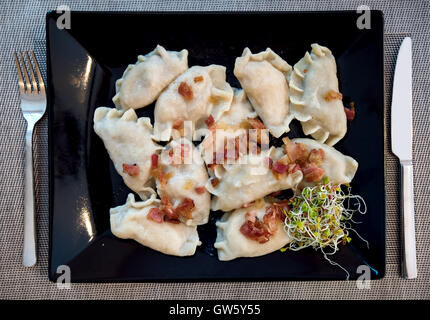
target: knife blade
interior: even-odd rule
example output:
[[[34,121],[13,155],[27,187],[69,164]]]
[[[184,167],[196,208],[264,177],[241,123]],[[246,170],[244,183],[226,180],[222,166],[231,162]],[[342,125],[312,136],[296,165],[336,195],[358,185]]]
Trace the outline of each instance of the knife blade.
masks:
[[[391,113],[391,141],[393,153],[399,158],[401,170],[401,223],[402,255],[402,276],[407,279],[417,278],[416,251],[415,234],[414,213],[413,180],[412,138],[412,42],[410,37],[406,37],[403,41],[399,50],[395,69],[392,98]]]

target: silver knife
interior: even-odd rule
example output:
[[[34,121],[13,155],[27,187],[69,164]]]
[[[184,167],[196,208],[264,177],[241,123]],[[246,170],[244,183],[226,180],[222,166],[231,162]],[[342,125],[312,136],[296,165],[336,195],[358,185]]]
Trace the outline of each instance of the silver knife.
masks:
[[[412,138],[412,42],[410,37],[406,37],[402,43],[398,55],[395,70],[392,98],[391,115],[391,135],[392,151],[400,159],[401,173],[401,223],[402,255],[402,276],[406,279],[413,279],[417,277],[416,251],[415,235],[414,212],[413,179]]]

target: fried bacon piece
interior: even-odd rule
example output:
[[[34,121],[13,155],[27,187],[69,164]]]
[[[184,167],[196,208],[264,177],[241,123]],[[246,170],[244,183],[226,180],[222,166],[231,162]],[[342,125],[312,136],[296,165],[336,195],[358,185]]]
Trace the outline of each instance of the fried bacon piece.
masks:
[[[325,173],[325,170],[316,166],[312,164],[310,164],[310,165],[302,169],[303,174],[306,182],[316,182],[320,181],[323,177]]]
[[[148,219],[158,223],[162,223],[163,221],[163,216],[159,208],[151,208],[147,216]]]
[[[193,200],[189,198],[186,198],[176,207],[175,212],[178,216],[182,216],[188,219],[191,219],[192,217],[192,212],[195,207],[194,201]]]
[[[255,221],[247,220],[244,223],[240,228],[240,232],[245,236],[260,243],[264,243],[270,240],[270,236],[266,227],[262,221],[255,217]]]
[[[277,173],[282,174],[287,172],[289,167],[289,165],[284,164],[279,161],[276,161],[273,165],[273,166],[272,170]]]
[[[221,181],[217,178],[215,177],[210,180],[212,185],[214,188],[217,187],[220,182]]]
[[[139,166],[136,164],[131,165],[127,164],[124,164],[122,165],[123,169],[123,173],[127,173],[129,175],[133,177],[137,176],[139,173]]]
[[[240,228],[240,232],[245,236],[260,243],[264,243],[270,240],[270,237],[277,232],[277,219],[283,221],[284,216],[282,211],[283,207],[288,209],[288,205],[283,202],[279,202],[272,205],[266,208],[266,212],[261,221],[256,215],[258,214],[254,211],[250,211],[246,213],[245,217],[245,221]]]
[[[300,165],[306,162],[308,158],[308,153],[307,149],[305,145],[301,143],[294,143],[287,137],[286,137],[281,140],[284,142],[284,153],[286,153],[292,163],[296,163]]]
[[[178,130],[182,128],[183,128],[184,121],[181,117],[180,119],[175,120],[172,125],[172,128]]]
[[[325,156],[323,149],[313,149],[308,152],[306,146],[300,143],[294,143],[288,138],[283,138],[284,146],[284,151],[287,155],[291,162],[288,169],[288,173],[292,173],[300,169],[303,173],[305,181],[310,182],[317,182],[321,180],[325,174],[325,170],[320,167],[321,166]],[[291,167],[294,163],[295,167]]]
[[[185,101],[191,101],[193,98],[193,92],[191,87],[185,82],[181,82],[178,88],[178,93],[183,97]]]
[[[195,77],[194,78],[194,82],[196,83],[200,82],[204,80],[203,76],[197,76]]]
[[[342,94],[333,90],[329,90],[324,96],[324,99],[328,102],[337,99],[341,100],[342,98]]]
[[[208,128],[211,128],[215,122],[215,121],[212,115],[208,115],[210,116],[204,121]]]
[[[153,208],[148,212],[147,218],[158,223],[162,223],[163,221],[172,223],[176,224],[180,223],[179,218],[180,216],[184,217],[188,219],[192,218],[192,212],[195,207],[193,200],[189,198],[185,198],[176,208],[174,208],[168,197],[164,195],[165,196],[161,196],[161,203],[159,208]]]
[[[195,190],[197,194],[204,194],[206,190],[205,186],[199,186],[201,187],[196,187]]]
[[[165,185],[167,184],[169,179],[174,175],[174,172],[172,171],[168,173],[167,173],[163,170],[162,166],[159,165],[159,156],[156,154],[152,154],[151,159],[151,174],[157,179],[158,179],[161,185]]]
[[[323,150],[321,149],[313,149],[309,152],[308,161],[309,163],[319,167],[321,165],[325,155]]]
[[[157,154],[152,154],[151,157],[151,169],[157,169],[158,167],[158,159],[159,159]]]

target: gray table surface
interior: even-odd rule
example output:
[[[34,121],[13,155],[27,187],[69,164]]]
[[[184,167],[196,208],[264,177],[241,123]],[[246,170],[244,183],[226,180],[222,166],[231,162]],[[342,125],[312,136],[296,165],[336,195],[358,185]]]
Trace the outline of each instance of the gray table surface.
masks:
[[[430,231],[430,183],[429,116],[430,14],[428,1],[332,1],[328,0],[284,1],[190,1],[124,1],[36,1],[10,1],[0,0],[0,64],[1,68],[0,95],[0,176],[0,298],[5,299],[218,299],[328,299],[430,299],[430,248],[428,244]],[[356,10],[359,5],[366,4],[372,9],[383,10],[385,17],[385,50],[386,122],[389,130],[389,119],[392,81],[396,55],[403,37],[411,35],[413,42],[413,103],[416,225],[418,272],[418,278],[414,280],[403,280],[400,276],[399,235],[398,162],[391,152],[389,137],[386,137],[385,151],[386,155],[387,229],[386,275],[384,279],[372,281],[369,289],[358,289],[355,281],[307,282],[273,282],[163,283],[72,284],[70,289],[59,290],[55,283],[48,282],[48,208],[47,121],[46,115],[38,124],[35,141],[35,171],[38,242],[38,264],[32,268],[21,267],[23,208],[23,148],[25,124],[20,112],[16,73],[12,55],[14,50],[34,49],[45,75],[45,13],[60,4],[68,5],[72,10],[129,10],[133,11],[172,10],[210,10],[227,11],[240,10],[261,11],[265,10],[286,11],[311,10]]]

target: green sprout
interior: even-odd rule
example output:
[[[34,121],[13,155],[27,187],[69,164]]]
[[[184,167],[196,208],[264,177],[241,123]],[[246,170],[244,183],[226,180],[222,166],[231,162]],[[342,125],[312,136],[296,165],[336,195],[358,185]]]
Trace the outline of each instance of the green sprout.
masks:
[[[327,177],[324,177],[319,185],[312,187],[306,187],[300,192],[290,199],[290,208],[288,212],[284,209],[285,219],[285,229],[291,241],[287,246],[281,249],[282,253],[288,250],[296,251],[311,247],[316,250],[321,250],[324,256],[332,265],[336,265],[343,269],[347,274],[347,279],[349,279],[349,272],[337,263],[329,259],[327,255],[334,255],[339,249],[339,245],[351,242],[350,231],[355,232],[359,238],[363,240],[369,248],[369,243],[358,234],[351,226],[351,222],[356,223],[352,218],[355,211],[365,215],[367,208],[364,200],[360,195],[351,195],[351,187],[347,185],[347,193],[343,192],[339,185],[332,185]],[[354,201],[354,208],[351,208],[351,201]]]

